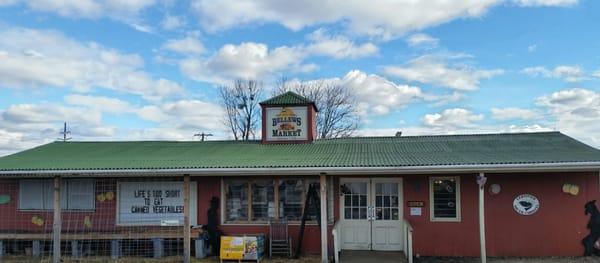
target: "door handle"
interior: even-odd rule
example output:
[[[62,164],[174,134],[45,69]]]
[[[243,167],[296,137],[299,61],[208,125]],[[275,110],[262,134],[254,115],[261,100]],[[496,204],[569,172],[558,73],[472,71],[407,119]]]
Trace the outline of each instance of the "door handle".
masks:
[[[367,208],[367,218],[369,221],[373,221],[375,218],[375,208],[371,206]]]

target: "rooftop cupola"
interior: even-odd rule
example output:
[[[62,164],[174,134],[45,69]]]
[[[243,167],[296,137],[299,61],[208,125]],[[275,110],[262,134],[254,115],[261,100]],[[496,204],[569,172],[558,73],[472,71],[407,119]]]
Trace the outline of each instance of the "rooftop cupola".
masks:
[[[302,96],[290,91],[266,100],[260,103],[262,111],[262,143],[304,143],[311,142],[316,139],[316,115],[318,110],[314,102]]]

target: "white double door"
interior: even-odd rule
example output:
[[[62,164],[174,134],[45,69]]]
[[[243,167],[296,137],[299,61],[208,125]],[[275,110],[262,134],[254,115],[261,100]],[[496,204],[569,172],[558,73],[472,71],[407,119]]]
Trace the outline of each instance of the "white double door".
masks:
[[[342,178],[340,181],[340,190],[342,195],[340,198],[341,242],[342,249],[359,250],[401,251],[403,247],[403,241],[402,178]]]

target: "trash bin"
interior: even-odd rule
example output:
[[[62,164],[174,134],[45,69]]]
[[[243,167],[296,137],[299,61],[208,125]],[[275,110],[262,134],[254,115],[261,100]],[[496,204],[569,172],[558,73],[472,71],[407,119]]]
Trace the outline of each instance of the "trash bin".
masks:
[[[207,256],[207,251],[205,248],[204,244],[205,240],[201,238],[196,238],[195,241],[195,258],[200,259],[206,258]]]

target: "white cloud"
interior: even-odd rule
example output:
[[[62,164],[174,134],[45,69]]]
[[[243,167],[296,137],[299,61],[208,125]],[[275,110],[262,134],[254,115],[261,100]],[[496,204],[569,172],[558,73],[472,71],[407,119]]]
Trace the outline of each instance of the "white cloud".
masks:
[[[474,122],[480,121],[484,118],[482,114],[475,114],[468,110],[460,108],[454,108],[452,109],[447,109],[439,113],[430,114],[426,114],[422,119],[424,125],[432,127],[466,127],[473,126]]]
[[[444,57],[432,55],[426,55],[410,60],[406,66],[388,66],[384,67],[384,72],[389,75],[401,78],[409,81],[413,81],[451,88],[457,90],[475,90],[479,88],[480,80],[490,78],[503,73],[503,71],[498,69],[490,70],[481,70],[465,65],[448,65]]]
[[[141,32],[148,33],[154,33],[154,29],[150,26],[143,24],[135,22],[130,22],[129,25],[130,26],[134,29]]]
[[[180,67],[183,73],[189,77],[196,80],[217,83],[226,83],[233,79],[261,79],[270,74],[285,71],[301,71],[314,70],[314,66],[301,64],[305,55],[303,51],[296,47],[291,47],[283,46],[271,49],[266,45],[261,43],[247,42],[239,45],[228,44],[223,46],[217,53],[207,58],[188,58],[181,61]]]
[[[569,82],[576,82],[584,78],[584,73],[583,69],[579,66],[567,65],[560,65],[551,70],[541,66],[531,67],[524,68],[521,72],[534,77],[538,77],[555,78],[562,79]]]
[[[529,45],[528,48],[528,52],[535,52],[537,49],[537,44],[531,44],[533,45]]]
[[[186,25],[186,22],[184,18],[179,16],[166,15],[162,21],[161,24],[162,28],[166,30],[173,30],[177,29]]]
[[[598,132],[600,129],[600,92],[586,89],[577,88],[575,89],[569,89],[558,91],[548,95],[542,96],[537,99],[537,104],[545,109],[554,119],[556,128],[588,143],[598,146],[600,146],[600,136]]]
[[[98,18],[104,16],[124,18],[128,16],[136,15],[142,10],[155,4],[155,0],[110,0],[106,1],[94,0],[80,0],[76,1],[66,0],[27,0],[26,3],[30,8],[37,11],[50,12],[55,13],[62,16],[69,17]]]
[[[359,107],[363,110],[363,115],[383,115],[395,110],[401,109],[408,104],[417,101],[423,97],[421,89],[417,87],[397,84],[375,74],[367,74],[358,70],[354,70],[347,73],[338,83],[350,89],[352,89],[360,103]]]
[[[516,119],[529,120],[539,118],[541,117],[539,113],[533,110],[529,109],[518,108],[512,107],[505,108],[492,108],[491,110],[492,114],[492,118],[499,120],[511,120]]]
[[[63,122],[67,122],[69,126],[73,140],[83,141],[92,140],[151,140],[160,139],[183,140],[192,140],[194,134],[200,131],[212,132],[216,138],[225,138],[225,130],[222,123],[222,111],[220,106],[210,102],[190,99],[150,104],[143,106],[134,105],[120,99],[111,97],[72,94],[65,97],[66,106],[54,103],[38,104],[16,104],[0,110],[0,156],[6,154],[56,140],[60,137]],[[103,113],[120,114],[134,114],[143,120],[151,121],[155,124],[149,127],[139,128],[123,127],[119,128],[103,123]]]
[[[592,76],[596,78],[600,78],[600,70],[598,70],[594,72],[593,71]]]
[[[366,129],[357,130],[357,135],[362,136],[395,136],[396,132],[402,132],[402,136],[412,136],[435,135],[448,135],[471,134],[486,134],[509,133],[536,132],[542,132],[553,131],[549,128],[538,124],[533,124],[531,125],[525,125],[521,126],[515,125],[501,126],[503,125],[489,126],[471,126],[467,128],[463,127],[442,127],[444,128],[429,126],[401,126],[394,128]]]
[[[521,6],[531,7],[544,6],[554,6],[563,7],[570,6],[578,4],[579,0],[513,0],[513,3],[514,2]]]
[[[65,102],[70,105],[85,107],[101,112],[113,113],[118,114],[127,113],[133,111],[133,106],[129,103],[120,99],[100,96],[92,96],[86,95],[72,94],[65,97]]]
[[[70,131],[72,132],[71,136],[79,140],[88,140],[93,139],[106,138],[114,135],[115,127],[101,124],[102,117],[101,112],[93,109],[82,107],[71,107],[58,104],[43,103],[41,104],[14,104],[5,109],[0,110],[0,137],[7,137],[0,140],[0,155],[32,147],[43,143],[47,143],[56,140],[62,136],[58,133],[61,131],[63,122],[68,122]]]
[[[205,48],[201,41],[193,37],[189,36],[184,38],[178,39],[173,39],[169,40],[163,45],[163,49],[167,49],[168,50],[186,55],[197,55],[202,54],[205,50]]]
[[[246,1],[226,0],[222,1],[204,0],[196,0],[191,3],[198,15],[202,26],[207,30],[214,31],[230,28],[245,24],[271,22],[280,24],[292,30],[299,30],[305,27],[323,24],[330,24],[342,21],[347,26],[348,30],[357,34],[380,37],[386,39],[396,37],[408,31],[421,29],[450,21],[459,18],[480,17],[500,0],[469,0],[451,1],[441,0],[419,1],[396,1],[376,0],[372,1],[352,0],[336,0],[324,2],[319,0],[297,1],[280,1],[266,0]]]
[[[0,6],[6,6],[15,4],[20,0],[0,0]]]
[[[83,110],[83,108],[67,107],[56,104],[15,104],[10,106],[4,111],[2,113],[2,119],[7,122],[18,123],[28,123],[32,124],[41,123],[50,123],[55,122],[70,121],[78,123],[94,125],[100,124],[101,120],[101,113],[97,111]]]
[[[103,47],[95,43],[80,43],[54,31],[43,31],[20,28],[0,29],[0,86],[17,88],[38,87],[57,87],[70,88],[81,91],[86,91],[96,88],[103,88],[138,95],[149,100],[159,100],[169,96],[180,95],[185,91],[177,83],[164,79],[155,79],[147,73],[142,70],[143,61],[140,56],[133,54],[123,54],[116,50]]]
[[[418,33],[410,36],[406,39],[407,43],[411,46],[416,47],[414,46],[430,47],[434,47],[438,45],[439,41],[439,39],[435,38],[423,33]]]
[[[308,45],[305,49],[309,54],[325,56],[329,56],[337,59],[348,58],[357,58],[369,56],[377,54],[379,50],[375,44],[371,43],[366,43],[358,45],[348,38],[344,36],[331,36],[327,35],[325,30],[319,29],[309,35],[309,39],[313,41],[312,43]]]

